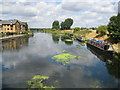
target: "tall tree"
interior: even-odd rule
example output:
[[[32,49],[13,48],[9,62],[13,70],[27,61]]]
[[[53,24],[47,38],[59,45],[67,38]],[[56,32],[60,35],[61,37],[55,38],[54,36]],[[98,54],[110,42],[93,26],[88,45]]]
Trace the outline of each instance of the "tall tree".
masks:
[[[73,19],[69,18],[68,17],[65,21],[66,27],[66,29],[70,29],[73,23]]]
[[[120,41],[120,14],[116,15],[118,16],[112,16],[110,19],[110,21],[108,25],[108,31],[111,37],[119,41]]]
[[[52,25],[52,29],[60,29],[59,22],[60,21],[55,20],[57,21],[54,21]]]
[[[69,18],[65,19],[65,21],[61,23],[61,29],[63,30],[67,29],[66,30],[70,29],[73,23],[73,19]]]

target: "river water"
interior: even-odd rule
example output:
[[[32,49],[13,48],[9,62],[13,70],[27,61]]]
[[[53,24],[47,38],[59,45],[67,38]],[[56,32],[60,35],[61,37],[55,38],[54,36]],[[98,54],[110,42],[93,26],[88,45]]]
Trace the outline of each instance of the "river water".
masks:
[[[48,76],[50,79],[49,85],[56,86],[54,87],[61,88],[118,88],[118,81],[120,77],[119,78],[118,72],[116,68],[118,68],[117,65],[109,65],[103,60],[107,60],[107,56],[102,59],[103,57],[99,55],[97,55],[91,52],[86,45],[84,45],[79,42],[74,40],[72,43],[66,43],[59,38],[55,38],[54,35],[46,33],[36,32],[33,37],[25,38],[26,37],[17,38],[13,40],[5,41],[0,44],[1,45],[0,52],[2,56],[2,61],[0,64],[2,68],[2,88],[23,88],[27,87],[27,86],[26,82],[32,78],[33,76],[38,74],[41,75]],[[69,54],[80,56],[83,57],[77,60],[72,60],[70,64],[68,65],[64,65],[60,63],[54,61],[52,58],[55,54],[56,55],[64,53],[61,51],[66,50]],[[75,46],[80,44],[80,47]]]

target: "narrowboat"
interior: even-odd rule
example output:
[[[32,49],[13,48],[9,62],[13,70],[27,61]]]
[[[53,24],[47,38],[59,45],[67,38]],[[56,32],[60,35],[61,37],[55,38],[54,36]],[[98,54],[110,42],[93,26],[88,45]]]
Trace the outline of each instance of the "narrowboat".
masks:
[[[87,41],[86,40],[86,37],[84,36],[80,36],[76,37],[77,40],[83,42]]]
[[[88,41],[87,39],[87,47],[89,45],[98,49],[102,51],[109,52],[113,53],[114,51],[114,49],[112,45],[110,44],[108,44],[103,41],[93,39],[89,39]]]

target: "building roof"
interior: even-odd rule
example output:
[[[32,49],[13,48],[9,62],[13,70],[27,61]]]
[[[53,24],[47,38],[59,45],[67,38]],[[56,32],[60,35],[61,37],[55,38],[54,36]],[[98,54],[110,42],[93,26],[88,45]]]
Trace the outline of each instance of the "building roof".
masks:
[[[0,20],[0,25],[5,24],[14,24],[19,20],[13,19],[9,19],[11,20]]]
[[[26,23],[25,25],[26,22],[21,22],[20,20],[20,24],[26,26]]]

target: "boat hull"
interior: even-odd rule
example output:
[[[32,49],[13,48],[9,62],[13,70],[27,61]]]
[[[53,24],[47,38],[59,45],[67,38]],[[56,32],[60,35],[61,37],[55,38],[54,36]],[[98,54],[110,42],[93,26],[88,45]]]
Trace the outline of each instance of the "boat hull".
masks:
[[[87,42],[87,47],[89,47],[99,53],[104,54],[109,54],[107,53],[112,54],[114,53],[114,51],[110,51],[101,49],[95,46],[88,43]]]
[[[75,39],[81,42],[85,42],[85,40],[79,39],[78,37]]]

